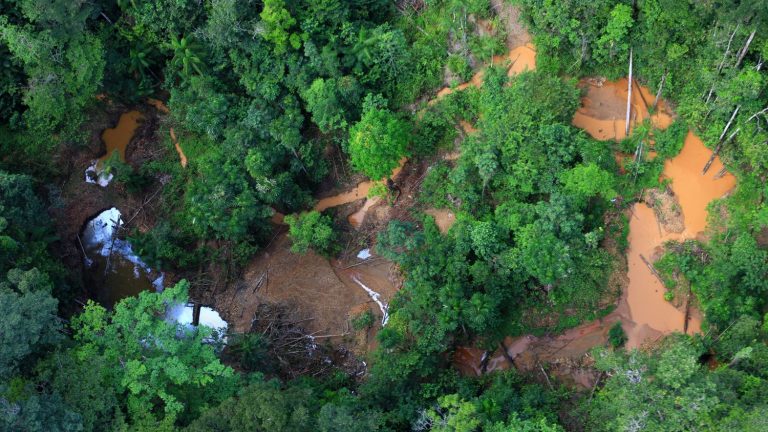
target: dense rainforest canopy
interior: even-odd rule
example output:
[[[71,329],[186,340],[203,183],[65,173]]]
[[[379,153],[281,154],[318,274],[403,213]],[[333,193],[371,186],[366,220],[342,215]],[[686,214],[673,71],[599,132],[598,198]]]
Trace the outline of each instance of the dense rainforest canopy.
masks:
[[[734,431],[768,431],[768,116],[768,10],[762,0],[0,0],[0,431]],[[281,293],[311,263],[320,263],[340,278],[346,274],[371,305],[343,318],[344,335],[319,334]],[[643,324],[637,312],[625,312],[634,270],[646,273],[664,306],[684,320],[663,328]],[[730,185],[723,195],[695,188],[690,195],[713,197],[702,204],[700,231],[674,172],[686,151],[698,151],[708,163],[684,174]],[[135,289],[115,303],[99,301],[115,250],[130,251],[129,285],[146,271],[156,289]],[[106,263],[94,261],[84,230],[105,208],[124,211],[106,248]],[[387,299],[357,278],[355,257],[390,264],[399,282]],[[220,306],[230,331],[175,321],[171,310],[188,302]],[[102,132],[119,128],[130,111],[135,124],[115,154]],[[333,291],[328,279],[310,271],[311,284],[298,297]],[[586,127],[573,117],[581,110],[612,112]],[[286,256],[288,270],[252,271],[266,261]],[[645,235],[635,227],[647,212],[656,216]],[[604,99],[589,98],[593,91],[615,92]],[[637,253],[643,241],[653,243],[650,252]],[[353,301],[339,294],[329,304]],[[257,299],[252,311],[240,299]]]

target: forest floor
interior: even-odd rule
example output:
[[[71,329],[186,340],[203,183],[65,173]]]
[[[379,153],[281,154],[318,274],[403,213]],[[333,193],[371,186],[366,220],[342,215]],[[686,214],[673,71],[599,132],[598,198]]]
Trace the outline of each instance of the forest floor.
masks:
[[[207,300],[229,322],[235,332],[249,332],[261,304],[278,304],[288,309],[309,335],[332,350],[341,348],[349,350],[362,358],[375,347],[375,334],[381,326],[384,312],[360,284],[379,294],[383,306],[388,304],[402,284],[402,278],[395,264],[374,253],[376,234],[393,219],[412,220],[411,209],[415,206],[416,191],[426,170],[426,163],[407,161],[393,178],[399,192],[393,204],[380,199],[366,211],[361,223],[356,227],[350,223],[350,216],[357,213],[369,199],[363,194],[353,196],[354,200],[328,209],[334,218],[342,250],[332,260],[310,251],[305,254],[297,254],[290,251],[291,242],[287,235],[287,226],[276,224],[276,235],[267,248],[247,264],[242,276]],[[325,183],[326,187],[333,185],[331,189],[318,193],[319,200],[334,201],[336,197],[341,197],[340,202],[350,199],[348,191],[338,193],[338,185],[346,185],[354,189],[359,187],[361,178],[334,179]],[[352,319],[368,311],[376,318],[374,324],[368,329],[355,330],[351,325]],[[356,256],[366,248],[372,256],[362,260]]]
[[[155,225],[157,212],[155,205],[161,205],[160,200],[152,200],[153,195],[157,197],[157,188],[162,186],[162,181],[149,190],[139,193],[130,193],[120,184],[114,181],[108,188],[84,181],[86,168],[95,160],[100,158],[106,154],[106,147],[102,137],[104,130],[115,127],[122,114],[128,112],[129,108],[105,99],[103,109],[94,114],[88,127],[91,132],[84,147],[65,147],[56,157],[63,176],[55,198],[51,200],[54,204],[49,210],[54,223],[57,235],[60,240],[56,246],[64,264],[73,271],[75,278],[84,270],[83,251],[78,237],[87,222],[101,212],[112,207],[118,208],[127,220],[131,218],[131,223],[125,227],[146,232]],[[156,135],[159,120],[154,108],[143,105],[140,109],[142,117],[125,150],[125,161],[136,170],[146,162],[162,158],[166,150],[160,144]],[[88,298],[88,293],[84,290],[80,293],[83,299]]]

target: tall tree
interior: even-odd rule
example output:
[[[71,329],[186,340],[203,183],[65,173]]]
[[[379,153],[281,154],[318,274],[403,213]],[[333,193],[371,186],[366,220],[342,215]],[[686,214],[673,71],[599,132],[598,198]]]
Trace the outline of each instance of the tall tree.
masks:
[[[187,328],[169,319],[167,312],[170,306],[187,303],[189,283],[184,281],[159,293],[143,292],[137,297],[129,297],[118,303],[112,313],[90,301],[82,314],[73,319],[74,338],[79,344],[77,356],[81,359],[98,357],[104,366],[99,372],[110,377],[114,385],[125,398],[129,420],[134,424],[143,424],[148,427],[166,427],[198,416],[207,405],[224,399],[233,393],[235,381],[234,372],[218,360],[213,346],[208,342],[213,335],[213,330],[205,327]]]
[[[361,120],[350,128],[349,152],[352,165],[371,179],[378,180],[390,176],[393,169],[398,166],[398,161],[406,155],[407,146],[410,138],[410,127],[409,123],[400,119],[384,106],[384,102],[370,94],[365,99],[363,106],[363,114]]]

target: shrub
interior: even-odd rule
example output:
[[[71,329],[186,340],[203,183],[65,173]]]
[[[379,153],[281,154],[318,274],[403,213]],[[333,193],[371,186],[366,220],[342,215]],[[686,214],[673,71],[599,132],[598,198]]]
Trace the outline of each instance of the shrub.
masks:
[[[306,253],[310,248],[322,255],[330,255],[335,247],[333,240],[333,231],[331,218],[316,211],[312,211],[298,215],[290,215],[285,217],[285,221],[289,226],[289,235],[293,242],[290,250],[295,253]]]
[[[627,340],[627,336],[622,327],[621,322],[622,321],[618,321],[610,328],[608,338],[610,345],[614,348],[618,348],[622,346]]]
[[[365,311],[355,316],[352,320],[352,326],[355,331],[367,330],[367,329],[371,328],[374,322],[374,314],[369,310]]]

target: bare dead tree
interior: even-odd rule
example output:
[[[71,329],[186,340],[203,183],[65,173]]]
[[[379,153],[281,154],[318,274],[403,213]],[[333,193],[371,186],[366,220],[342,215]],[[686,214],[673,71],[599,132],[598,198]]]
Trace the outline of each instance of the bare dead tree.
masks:
[[[717,69],[718,74],[719,73],[721,72],[730,51],[731,46],[733,39],[739,28],[740,24],[737,24],[737,25],[734,30],[731,34],[729,38],[727,46],[722,59]]]
[[[630,46],[629,66],[628,93],[626,111],[625,136],[629,136],[630,128],[631,102],[632,94],[633,70],[633,51]]]
[[[750,34],[744,46],[739,53],[737,61],[734,67],[737,68],[739,67],[743,60],[755,35],[757,30],[755,28]]]
[[[709,169],[722,148],[726,144],[731,141],[740,130],[738,127],[728,138],[727,140],[719,142],[712,154],[705,165],[702,171],[702,175],[706,174]]]
[[[659,87],[656,94],[653,105],[653,110],[656,110],[659,100],[661,96],[663,87],[666,79],[667,74],[666,70],[662,76]]]
[[[726,133],[730,127],[740,108],[740,105],[735,108],[735,109],[730,119],[726,125],[719,138],[720,143],[723,139]]]

